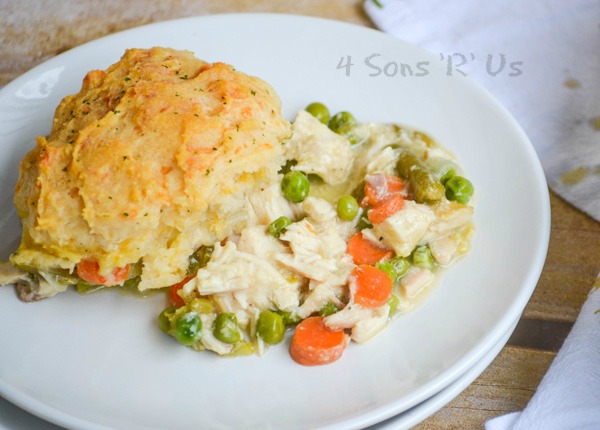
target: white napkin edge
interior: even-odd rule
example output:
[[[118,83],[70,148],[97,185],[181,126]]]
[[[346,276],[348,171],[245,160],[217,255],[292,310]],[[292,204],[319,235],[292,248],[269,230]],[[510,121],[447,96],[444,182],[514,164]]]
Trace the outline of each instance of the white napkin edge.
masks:
[[[577,383],[583,378],[588,382],[592,372],[598,373],[600,365],[600,298],[600,273],[584,304],[572,329],[530,401],[522,412],[514,412],[488,420],[485,424],[485,430],[532,429],[538,422],[540,429],[556,429],[565,430],[570,428],[579,430],[600,428],[600,379],[596,378],[595,383]],[[562,410],[553,408],[552,413],[542,413],[547,404],[556,403],[560,397]],[[592,356],[586,356],[594,345],[595,349],[591,351]],[[543,418],[549,421],[540,423]]]

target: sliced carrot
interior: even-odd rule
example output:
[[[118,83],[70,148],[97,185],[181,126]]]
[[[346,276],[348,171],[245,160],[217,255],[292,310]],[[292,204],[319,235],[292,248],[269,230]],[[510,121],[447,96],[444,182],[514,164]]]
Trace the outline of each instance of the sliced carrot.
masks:
[[[391,277],[383,271],[373,266],[367,265],[362,265],[355,267],[351,274],[355,281],[356,285],[356,290],[354,294],[354,302],[364,307],[368,307],[373,308],[382,306],[386,304],[392,292],[393,284]]]
[[[385,202],[375,207],[368,211],[368,218],[371,223],[375,224],[383,222],[384,220],[400,211],[400,210],[404,208],[404,198],[399,194],[392,194]]]
[[[309,366],[328,364],[338,360],[342,355],[346,346],[346,336],[343,330],[332,330],[327,327],[324,322],[324,317],[318,316],[314,316],[305,319],[297,325],[292,340],[289,351],[293,360],[302,365]]]
[[[175,284],[170,287],[169,300],[172,306],[179,307],[184,306],[185,302],[181,296],[180,297],[179,292],[183,287],[183,286],[193,278],[193,276],[188,276],[178,283]]]
[[[79,262],[76,267],[76,274],[83,280],[91,284],[108,286],[108,287],[122,284],[123,282],[127,280],[129,273],[129,265],[122,267],[115,268],[107,277],[100,275],[99,270],[99,264],[96,260],[90,259],[86,259]]]
[[[400,178],[395,176],[379,174],[368,176],[364,189],[364,193],[369,206],[374,207],[381,205],[389,199],[391,195],[396,194],[406,196],[408,188],[406,182]]]
[[[389,259],[394,254],[391,250],[381,247],[369,240],[365,238],[361,232],[359,232],[352,236],[347,245],[347,251],[352,257],[354,263],[358,265],[363,264],[368,264],[373,265],[382,260],[383,259]]]

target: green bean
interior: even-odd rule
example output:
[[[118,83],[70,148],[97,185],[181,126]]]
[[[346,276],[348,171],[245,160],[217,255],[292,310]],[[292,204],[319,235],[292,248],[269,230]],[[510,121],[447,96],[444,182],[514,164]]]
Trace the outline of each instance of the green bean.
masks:
[[[198,341],[201,334],[202,322],[199,316],[196,312],[192,311],[179,316],[175,323],[175,330],[174,337],[181,343],[188,346],[192,345]]]
[[[205,267],[210,259],[214,248],[211,246],[200,246],[189,258],[189,263],[187,271],[187,276],[195,275],[199,269]]]
[[[350,221],[354,220],[359,210],[359,206],[357,200],[353,196],[349,195],[344,195],[338,200],[336,210],[337,208],[337,214],[340,219],[346,221]]]
[[[126,280],[121,287],[122,288],[126,290],[130,290],[133,292],[139,292],[138,287],[138,286],[141,281],[141,276],[136,276]]]
[[[419,166],[420,164],[416,156],[408,151],[405,151],[400,154],[396,163],[396,169],[400,177],[406,180],[410,180],[410,172],[415,168]]]
[[[105,286],[103,285],[95,284],[91,284],[81,280],[77,282],[75,286],[76,290],[79,294],[89,294],[100,290],[105,288]]]
[[[216,318],[214,324],[213,333],[216,338],[222,342],[231,344],[236,342],[240,340],[240,334],[239,329],[237,323],[237,317],[232,313],[220,313]]]
[[[256,326],[256,330],[259,337],[265,342],[269,344],[277,344],[283,339],[285,328],[282,316],[273,311],[265,310],[260,313]]]
[[[287,200],[296,203],[301,202],[308,196],[310,189],[310,184],[308,179],[302,172],[296,171],[290,171],[284,175],[281,185],[282,192]]]
[[[459,203],[464,204],[468,203],[473,194],[474,190],[472,183],[467,179],[461,176],[453,176],[445,181],[445,195],[448,200],[455,201]]]
[[[443,185],[435,179],[431,173],[423,166],[415,155],[405,150],[398,158],[396,165],[396,170],[400,177],[408,181],[416,203],[432,203],[438,201],[444,196],[445,190]]]
[[[356,228],[360,231],[373,227],[373,224],[369,221],[368,216],[368,210],[364,212],[363,212],[362,216],[359,219]]]
[[[326,105],[319,102],[313,102],[306,107],[305,110],[322,123],[327,124],[329,120],[330,116],[330,112]]]
[[[279,238],[282,233],[286,230],[288,226],[292,224],[292,221],[288,218],[284,216],[281,216],[269,224],[267,229],[269,233],[275,238]]]
[[[430,203],[438,201],[444,196],[445,192],[444,186],[434,178],[432,174],[421,168],[415,168],[410,173],[409,183],[415,199],[416,203]]]

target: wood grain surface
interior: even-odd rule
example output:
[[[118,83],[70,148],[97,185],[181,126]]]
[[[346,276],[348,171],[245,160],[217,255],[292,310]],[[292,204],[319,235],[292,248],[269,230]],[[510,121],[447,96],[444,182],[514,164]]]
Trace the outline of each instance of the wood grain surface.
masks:
[[[552,216],[551,240],[546,262],[537,286],[512,337],[491,365],[457,398],[415,428],[420,430],[431,429],[481,429],[486,420],[499,415],[524,408],[531,397],[571,327],[600,269],[600,224],[552,194],[551,198]],[[0,0],[0,87],[34,66],[64,51],[88,41],[113,32],[157,21],[187,16],[234,12],[276,12],[325,17],[372,27],[358,0],[297,0],[293,2],[257,0],[222,0],[202,1],[180,0],[112,0],[88,1],[64,0],[48,1],[26,0]]]

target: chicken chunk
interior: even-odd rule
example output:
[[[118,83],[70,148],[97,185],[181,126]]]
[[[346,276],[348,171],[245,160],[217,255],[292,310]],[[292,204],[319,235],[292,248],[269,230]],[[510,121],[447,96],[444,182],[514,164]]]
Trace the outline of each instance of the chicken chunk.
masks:
[[[298,161],[292,169],[319,175],[327,184],[339,184],[346,181],[352,169],[353,155],[350,143],[347,138],[332,131],[325,125],[306,111],[300,111],[293,124],[293,135],[287,145],[288,158]]]
[[[395,165],[400,151],[389,146],[383,148],[383,149],[371,159],[367,166],[367,174],[377,174],[375,173],[393,174]]]
[[[400,288],[404,296],[410,299],[416,297],[421,291],[432,283],[435,279],[435,275],[431,270],[423,268],[414,267],[408,270],[410,271],[400,280]]]
[[[289,253],[288,248],[280,241],[268,233],[266,227],[261,225],[246,228],[241,232],[237,247],[237,251],[248,253],[256,256],[263,260],[273,263],[277,254]]]
[[[305,219],[289,226],[284,234],[280,237],[283,241],[288,242],[293,254],[278,255],[275,259],[291,270],[309,279],[323,282],[327,280],[340,270],[349,272],[347,265],[351,266],[350,258],[346,253],[346,244],[335,230],[326,230],[320,233],[309,220]]]
[[[281,309],[291,308],[298,305],[298,298],[296,285],[286,280],[280,272],[268,262],[252,254],[239,251],[233,241],[229,241],[223,246],[217,244],[210,261],[205,268],[199,270],[197,276],[186,284],[184,288],[188,289],[190,285],[202,295],[230,293],[234,293],[237,301],[244,307],[252,305],[260,309],[266,309],[274,306]]]
[[[310,196],[302,203],[302,209],[307,216],[312,221],[319,232],[326,232],[330,230],[335,230],[343,240],[346,243],[355,232],[355,223],[340,220],[334,207],[324,199]],[[341,242],[337,241],[334,242],[341,246]]]
[[[325,318],[325,323],[329,328],[333,330],[352,329],[351,334],[352,341],[360,342],[364,342],[370,339],[380,332],[386,325],[388,321],[389,311],[389,305],[385,305],[377,308],[366,308],[354,303],[349,305],[340,311]]]
[[[290,204],[283,195],[279,183],[274,183],[249,195],[250,204],[257,224],[266,225],[281,216],[285,216],[291,219],[295,219],[295,214]]]
[[[408,256],[412,251],[422,240],[424,235],[435,218],[434,212],[428,206],[407,200],[403,209],[386,219],[382,222],[374,225],[372,229],[375,237],[381,238],[383,244],[395,251],[397,255],[404,257]]]
[[[456,202],[443,201],[433,206],[433,211],[435,218],[431,223],[422,239],[421,243],[426,243],[445,236],[465,226],[471,221],[474,209],[470,206],[461,204]]]
[[[456,254],[458,247],[459,243],[457,239],[450,236],[445,236],[438,239],[431,241],[428,245],[432,255],[435,259],[440,265],[444,266],[450,263]]]

